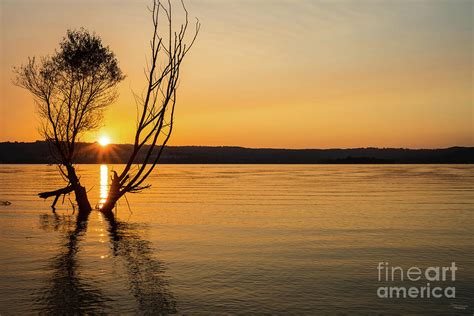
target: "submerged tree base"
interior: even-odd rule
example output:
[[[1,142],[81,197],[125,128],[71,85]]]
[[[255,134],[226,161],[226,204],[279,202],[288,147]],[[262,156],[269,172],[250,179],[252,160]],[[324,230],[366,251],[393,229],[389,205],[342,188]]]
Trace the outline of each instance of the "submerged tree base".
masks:
[[[55,198],[51,206],[51,207],[54,213],[56,209],[55,206],[58,200],[61,195],[65,195],[70,193],[75,190],[73,188],[70,184],[69,186],[68,186],[64,188],[52,191],[38,193],[38,196],[41,198],[46,199],[54,196]]]
[[[56,211],[56,207],[55,207],[60,196],[62,195],[64,196],[73,192],[75,193],[76,201],[78,208],[80,214],[89,214],[92,210],[90,203],[87,196],[87,192],[85,188],[79,184],[75,185],[77,186],[69,185],[64,188],[52,191],[42,192],[37,195],[41,198],[46,199],[54,196],[55,198],[51,206],[54,213]]]

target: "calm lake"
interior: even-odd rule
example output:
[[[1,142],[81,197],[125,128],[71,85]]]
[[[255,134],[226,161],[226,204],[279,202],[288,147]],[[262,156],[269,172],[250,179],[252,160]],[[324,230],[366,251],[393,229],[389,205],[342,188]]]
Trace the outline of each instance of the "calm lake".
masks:
[[[0,200],[13,203],[0,206],[0,315],[13,315],[39,313],[95,313],[130,314],[137,313],[224,314],[318,314],[351,313],[472,314],[474,291],[474,165],[161,165],[148,182],[153,187],[139,194],[128,194],[117,209],[118,226],[113,232],[99,212],[92,212],[86,229],[76,231],[75,216],[67,197],[54,216],[49,209],[51,200],[43,201],[36,196],[37,192],[62,188],[64,184],[54,166],[32,165],[0,165]],[[457,268],[455,282],[450,272],[446,281],[409,280],[379,281],[379,262],[407,270],[411,267],[449,267],[454,261]],[[78,172],[94,206],[106,195],[111,170],[121,170],[121,165],[78,165]],[[426,287],[428,282],[433,287],[455,287],[455,297],[379,298],[378,289],[385,286]]]

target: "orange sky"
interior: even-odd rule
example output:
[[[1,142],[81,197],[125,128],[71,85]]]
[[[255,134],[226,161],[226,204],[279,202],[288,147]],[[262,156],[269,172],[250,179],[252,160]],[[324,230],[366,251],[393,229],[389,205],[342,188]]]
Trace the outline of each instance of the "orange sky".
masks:
[[[236,145],[250,147],[322,148],[335,147],[445,147],[457,145],[474,146],[473,105],[473,2],[468,0],[446,1],[381,1],[239,0],[233,1],[211,0],[186,0],[191,16],[198,16],[202,23],[201,33],[195,46],[183,66],[174,133],[170,145]],[[88,134],[84,140],[93,141],[105,133],[116,143],[131,142],[136,111],[131,90],[140,93],[144,87],[143,71],[150,32],[150,19],[146,0],[71,1],[51,0],[1,0],[0,90],[0,141],[33,141],[40,138],[33,100],[28,92],[12,85],[12,67],[26,61],[28,56],[40,56],[53,52],[68,28],[84,27],[97,33],[115,53],[127,78],[120,85],[120,98],[108,109],[102,129]]]

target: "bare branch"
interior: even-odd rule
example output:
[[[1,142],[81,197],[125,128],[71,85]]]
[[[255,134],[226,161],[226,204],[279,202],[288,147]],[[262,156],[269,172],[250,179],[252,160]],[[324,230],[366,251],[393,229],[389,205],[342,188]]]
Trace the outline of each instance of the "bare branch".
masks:
[[[155,168],[172,133],[174,120],[177,89],[179,81],[180,69],[183,59],[194,43],[200,30],[200,23],[197,18],[193,34],[187,40],[189,27],[188,12],[183,1],[180,2],[184,13],[184,20],[174,32],[173,23],[173,12],[170,0],[163,3],[158,0],[153,0],[152,21],[153,29],[150,44],[151,53],[145,69],[147,81],[147,87],[143,98],[135,98],[139,112],[133,150],[123,171],[112,179],[112,184],[108,199],[103,208],[104,212],[112,209],[119,198],[128,192],[134,193],[139,192],[150,186],[142,184]],[[160,30],[158,22],[161,16],[167,24],[166,29]]]

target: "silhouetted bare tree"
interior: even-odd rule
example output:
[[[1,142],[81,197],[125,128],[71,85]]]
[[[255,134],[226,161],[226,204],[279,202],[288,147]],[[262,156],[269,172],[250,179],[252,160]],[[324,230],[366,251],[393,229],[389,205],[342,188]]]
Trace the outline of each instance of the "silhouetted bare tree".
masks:
[[[116,57],[108,47],[104,47],[99,37],[84,30],[68,30],[66,35],[60,44],[60,48],[50,57],[44,57],[38,63],[35,58],[29,58],[28,63],[15,69],[16,77],[13,83],[28,90],[33,94],[42,123],[41,132],[43,136],[50,145],[51,152],[58,165],[60,172],[68,183],[66,187],[55,191],[40,193],[40,197],[45,198],[54,196],[53,209],[59,196],[74,191],[80,212],[90,212],[91,208],[85,189],[80,183],[74,167],[74,162],[76,150],[76,143],[85,132],[95,129],[101,124],[104,109],[116,99],[117,95],[115,87],[124,77],[118,65]]]
[[[39,194],[41,198],[55,197],[52,207],[54,212],[56,202],[60,196],[74,191],[79,209],[85,219],[91,208],[85,188],[81,185],[74,167],[76,144],[81,135],[98,127],[101,122],[104,109],[117,98],[115,87],[124,78],[114,54],[108,48],[103,46],[100,38],[82,29],[78,31],[69,30],[60,45],[60,49],[51,57],[44,57],[38,64],[34,58],[30,58],[27,64],[15,69],[16,75],[15,84],[30,91],[34,96],[42,123],[41,132],[49,144],[60,171],[68,184],[65,188]],[[146,72],[147,85],[145,95],[136,98],[138,113],[137,125],[132,152],[126,165],[120,175],[114,172],[107,199],[101,209],[105,213],[111,213],[118,200],[125,194],[138,192],[148,187],[144,182],[154,169],[172,133],[177,91],[182,61],[194,43],[200,29],[200,22],[196,19],[193,33],[188,37],[189,24],[188,13],[183,1],[181,2],[184,21],[177,28],[173,25],[174,17],[170,0],[164,4],[159,0],[153,0],[153,5],[150,11],[152,15],[153,31],[150,42],[151,56]],[[165,27],[162,32],[160,25]]]
[[[151,8],[153,27],[153,33],[150,43],[151,52],[149,64],[146,70],[147,84],[146,91],[143,96],[137,98],[138,117],[133,150],[125,167],[120,175],[114,171],[108,197],[102,208],[103,213],[111,213],[117,201],[125,194],[138,192],[148,187],[144,182],[154,169],[172,133],[177,91],[182,61],[194,43],[199,32],[200,22],[196,19],[193,32],[187,42],[188,24],[188,12],[183,2],[181,1],[184,17],[184,22],[177,28],[173,27],[174,17],[170,0],[164,4],[159,0],[154,0]],[[167,27],[163,31],[159,28],[159,24],[164,22]]]

